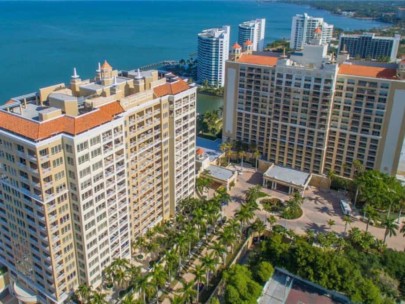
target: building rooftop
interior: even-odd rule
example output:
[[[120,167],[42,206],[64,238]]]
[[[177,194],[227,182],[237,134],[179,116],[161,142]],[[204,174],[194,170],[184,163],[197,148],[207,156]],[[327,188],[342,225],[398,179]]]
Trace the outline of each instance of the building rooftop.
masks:
[[[311,174],[303,172],[289,168],[287,168],[275,165],[271,165],[264,174],[264,176],[273,179],[283,182],[296,185],[298,186],[305,187],[309,180],[311,176]]]
[[[81,80],[74,69],[74,74],[69,88],[64,84],[58,84],[53,86],[42,88],[37,92],[13,98],[0,108],[0,129],[19,135],[31,140],[38,141],[60,133],[74,135],[79,134],[112,120],[119,114],[125,111],[124,108],[128,107],[128,97],[136,99],[138,95],[143,97],[149,96],[150,100],[164,96],[177,94],[190,88],[186,82],[174,75],[159,75],[158,71],[146,71],[142,72],[136,71],[123,72],[113,71],[110,65],[106,62],[97,71],[96,78],[89,80]]]
[[[118,102],[113,102],[97,108],[90,112],[77,117],[73,117],[64,115],[54,119],[41,122],[25,118],[13,113],[0,111],[0,129],[5,130],[35,141],[43,140],[57,134],[64,133],[72,135],[76,135],[113,120],[115,116],[125,111]]]
[[[344,75],[348,75],[366,77],[376,78],[391,79],[397,79],[397,73],[396,69],[385,67],[369,66],[357,64],[345,63],[340,65],[338,74]]]
[[[177,94],[186,90],[190,88],[188,84],[184,81],[182,79],[178,79],[178,80],[174,82],[166,83],[160,86],[154,88],[154,93],[157,97],[161,97],[167,95],[172,95]]]
[[[223,181],[227,181],[234,176],[235,172],[235,171],[221,167],[213,165],[211,165],[206,168],[206,169],[209,173],[209,175],[216,179]]]
[[[283,269],[276,267],[274,274],[266,284],[263,289],[261,296],[258,300],[259,304],[318,304],[347,304],[351,303],[347,297],[335,291],[331,291],[324,288],[317,284],[310,282],[290,273]]]
[[[249,55],[245,54],[241,56],[237,61],[241,63],[255,64],[258,65],[275,66],[277,63],[279,58],[274,56],[258,55]]]

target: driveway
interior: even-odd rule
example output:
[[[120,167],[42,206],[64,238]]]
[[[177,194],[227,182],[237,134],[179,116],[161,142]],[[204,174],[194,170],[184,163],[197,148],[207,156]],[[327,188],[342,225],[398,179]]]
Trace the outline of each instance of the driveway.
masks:
[[[303,234],[308,229],[312,229],[319,232],[326,231],[331,231],[327,223],[331,219],[335,221],[335,225],[332,226],[332,230],[343,235],[345,228],[345,224],[343,220],[343,215],[339,204],[340,200],[344,198],[344,194],[331,190],[325,190],[313,187],[310,187],[305,193],[305,198],[302,206],[303,214],[301,218],[294,220],[287,220],[279,218],[277,223],[299,234]],[[238,177],[238,181],[236,185],[230,192],[232,201],[226,206],[223,209],[224,214],[229,218],[234,216],[234,214],[239,208],[244,199],[245,193],[249,188],[258,184],[262,186],[262,174],[252,169],[243,168],[242,172]],[[397,236],[387,237],[387,247],[402,251],[405,249],[405,238],[397,230]],[[360,220],[361,215],[355,213],[352,218],[353,222],[347,226],[347,231],[356,226],[362,230],[366,230],[366,224]],[[385,230],[382,228],[378,228],[370,225],[368,231],[379,239],[383,240]],[[280,192],[262,188],[263,192],[267,193],[272,197],[276,197],[284,200],[288,199],[288,195]],[[270,214],[263,210],[258,210],[255,215],[265,222]]]

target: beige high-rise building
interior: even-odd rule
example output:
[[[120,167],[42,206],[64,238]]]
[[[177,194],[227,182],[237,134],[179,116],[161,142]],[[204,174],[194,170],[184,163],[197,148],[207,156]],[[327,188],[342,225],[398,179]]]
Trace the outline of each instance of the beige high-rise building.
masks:
[[[131,241],[151,227],[175,214],[176,203],[181,199],[194,194],[194,173],[196,89],[172,75],[159,75],[157,71],[139,71],[117,72],[106,62],[97,69],[95,80],[81,80],[75,70],[69,88],[62,84],[40,89],[38,92],[14,98],[0,108],[0,158],[1,168],[0,191],[0,263],[8,267],[14,293],[18,299],[26,303],[62,303],[79,284],[85,282],[97,288],[102,282],[102,270],[117,258],[131,258]]]
[[[235,49],[233,59],[226,62],[226,72],[223,139],[256,144],[264,160],[280,165],[307,172],[325,174],[331,170],[342,176],[352,177],[354,173],[353,162],[358,159],[366,168],[379,170],[392,175],[396,174],[405,131],[405,61],[398,65],[361,62],[349,62],[347,54],[343,52],[335,58],[327,55],[327,45],[322,43],[320,37],[315,36],[311,43],[304,46],[303,51],[294,53],[290,56],[260,55],[253,55],[249,52],[241,54]]]

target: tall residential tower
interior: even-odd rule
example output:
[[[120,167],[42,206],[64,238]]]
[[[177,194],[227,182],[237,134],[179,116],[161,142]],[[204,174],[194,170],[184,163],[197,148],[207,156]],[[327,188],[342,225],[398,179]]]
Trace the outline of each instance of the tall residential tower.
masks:
[[[302,49],[304,45],[310,43],[311,39],[313,39],[317,29],[321,29],[321,39],[322,43],[328,43],[331,41],[333,32],[333,25],[324,22],[323,18],[312,17],[306,14],[298,14],[292,18],[292,22],[291,31],[290,48],[295,49]]]
[[[238,41],[239,45],[243,46],[246,41],[250,40],[252,43],[252,51],[263,51],[264,47],[265,27],[266,20],[264,19],[258,19],[244,22],[239,24],[238,31]]]
[[[69,86],[59,84],[41,89],[37,92],[14,98],[0,108],[0,158],[1,168],[0,191],[0,263],[8,267],[15,296],[25,302],[62,303],[79,284],[86,283],[96,288],[102,281],[102,270],[117,258],[129,258],[131,254],[131,241],[155,225],[174,214],[177,200],[194,194],[194,167],[196,90],[172,75],[159,75],[157,71],[137,71],[117,72],[106,62],[96,70],[96,77],[92,80],[81,80],[75,70]]]
[[[398,65],[367,63],[349,63],[347,54],[339,54],[336,58],[327,55],[327,44],[322,44],[318,32],[318,38],[313,39],[310,44],[304,45],[303,51],[294,53],[290,58],[259,55],[242,54],[227,62],[225,93],[223,139],[256,144],[264,160],[280,165],[306,172],[323,174],[332,170],[341,176],[352,177],[354,173],[353,162],[358,159],[367,169],[376,169],[388,174],[396,175],[400,154],[405,134],[405,61]]]
[[[198,67],[197,78],[200,83],[207,81],[209,85],[220,86],[224,86],[225,74],[225,63],[229,56],[230,30],[230,26],[224,26],[221,28],[214,28],[205,30],[198,34]]]

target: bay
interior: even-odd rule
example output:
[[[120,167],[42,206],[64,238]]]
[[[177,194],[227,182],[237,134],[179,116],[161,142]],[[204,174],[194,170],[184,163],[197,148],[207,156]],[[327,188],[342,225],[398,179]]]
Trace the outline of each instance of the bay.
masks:
[[[232,42],[236,41],[238,24],[244,21],[263,17],[267,19],[266,34],[266,43],[279,38],[289,38],[292,16],[298,13],[307,13],[313,16],[324,17],[327,22],[345,30],[358,29],[368,29],[383,25],[375,21],[354,19],[333,15],[328,12],[298,5],[275,2],[235,1],[84,1],[0,1],[0,55],[3,71],[0,75],[0,104],[12,97],[36,91],[41,87],[62,82],[68,82],[74,66],[83,79],[93,77],[98,63],[106,58],[114,68],[126,70],[168,59],[188,58],[191,54],[195,58],[197,43],[197,34],[203,29],[225,25],[231,25]]]

